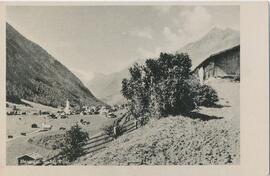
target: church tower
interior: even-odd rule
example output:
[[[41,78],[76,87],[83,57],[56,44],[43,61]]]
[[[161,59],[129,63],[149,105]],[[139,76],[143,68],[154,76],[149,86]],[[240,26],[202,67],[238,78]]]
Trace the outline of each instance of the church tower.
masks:
[[[68,99],[67,98],[65,109],[64,107],[64,111],[66,114],[70,114],[70,104]]]

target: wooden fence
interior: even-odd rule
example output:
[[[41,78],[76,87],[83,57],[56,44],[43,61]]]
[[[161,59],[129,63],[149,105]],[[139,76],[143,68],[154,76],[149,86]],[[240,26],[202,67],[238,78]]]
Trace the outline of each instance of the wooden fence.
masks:
[[[102,132],[90,138],[88,143],[84,146],[85,153],[92,153],[100,150],[106,148],[107,145],[115,139],[114,135],[117,135],[115,134],[111,134],[113,135],[106,134]],[[136,129],[137,129],[138,125],[137,127],[136,122],[132,122],[121,126],[123,135],[125,133],[126,133],[130,132]]]
[[[114,134],[110,135],[103,132],[101,132],[95,135],[90,138],[85,146],[83,146],[84,152],[86,154],[93,153],[103,149],[107,147],[106,146],[115,139]],[[131,122],[121,125],[122,133],[123,134],[128,133],[138,128],[139,124],[138,125],[138,121],[135,121]],[[44,161],[44,165],[53,165],[53,163],[55,163],[59,154],[58,154]]]

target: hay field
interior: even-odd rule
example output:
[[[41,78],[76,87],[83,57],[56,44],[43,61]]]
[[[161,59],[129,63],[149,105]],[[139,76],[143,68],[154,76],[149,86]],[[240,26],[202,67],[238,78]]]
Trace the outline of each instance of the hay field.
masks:
[[[83,130],[88,132],[90,136],[94,135],[100,131],[104,126],[112,123],[116,119],[107,118],[103,116],[97,115],[86,115],[82,116],[78,115],[72,115],[65,119],[49,119],[45,120],[43,116],[23,115],[18,115],[16,116],[7,116],[7,135],[13,135],[14,139],[7,139],[6,147],[7,149],[7,158],[6,160],[8,165],[16,165],[16,157],[25,154],[33,152],[37,152],[45,156],[54,154],[54,150],[49,150],[39,146],[31,144],[27,141],[31,138],[41,138],[45,136],[64,133],[64,131],[58,129],[61,127],[68,129],[77,122],[83,129]],[[41,132],[37,132],[38,128],[31,128],[31,124],[36,123],[39,127],[46,120],[47,124],[54,125],[50,131]],[[91,123],[88,125],[83,125],[79,122],[82,119]],[[25,132],[28,134],[25,136],[19,135],[21,132]],[[21,120],[18,119],[21,118]]]
[[[218,79],[216,80],[211,80],[207,83],[217,90],[220,100],[215,107],[208,108],[203,107],[198,111],[194,111],[188,116],[178,116],[163,118],[159,120],[153,120],[145,126],[138,129],[130,133],[123,135],[111,143],[109,147],[98,153],[84,156],[77,160],[75,164],[80,165],[127,165],[131,163],[135,164],[142,162],[146,165],[209,165],[240,164],[240,107],[240,84],[226,80]]]

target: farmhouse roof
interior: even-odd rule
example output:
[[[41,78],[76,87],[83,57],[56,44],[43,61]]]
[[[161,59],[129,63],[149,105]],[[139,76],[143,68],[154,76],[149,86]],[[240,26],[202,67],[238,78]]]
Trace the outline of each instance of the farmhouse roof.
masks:
[[[16,157],[17,159],[20,158],[27,156],[35,160],[40,159],[42,159],[44,157],[38,153],[33,152],[33,153],[26,154]]]
[[[236,45],[236,46],[226,49],[211,55],[199,64],[192,72],[194,72],[199,68],[204,65],[211,60],[215,59],[224,54],[228,52],[229,51],[236,50],[240,50],[240,45]]]

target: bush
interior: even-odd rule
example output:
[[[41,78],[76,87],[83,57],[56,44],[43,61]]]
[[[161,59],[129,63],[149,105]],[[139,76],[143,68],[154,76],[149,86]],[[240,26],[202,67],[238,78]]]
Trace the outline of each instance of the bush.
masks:
[[[211,87],[207,85],[201,85],[199,81],[196,77],[192,76],[190,76],[189,81],[189,85],[191,89],[191,95],[192,93],[193,100],[196,104],[198,106],[211,106],[215,104],[218,100],[217,92]]]
[[[211,87],[207,85],[203,85],[199,87],[198,91],[197,100],[197,104],[200,106],[211,106],[215,104],[218,100],[218,97],[216,91]]]
[[[73,126],[72,126],[70,130],[66,131],[63,143],[59,144],[61,149],[60,154],[63,158],[67,159],[67,161],[71,162],[75,160],[75,159],[83,154],[83,149],[82,147],[86,144],[89,139],[89,134],[86,132],[82,131],[81,127],[77,124]]]

